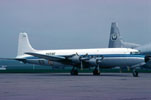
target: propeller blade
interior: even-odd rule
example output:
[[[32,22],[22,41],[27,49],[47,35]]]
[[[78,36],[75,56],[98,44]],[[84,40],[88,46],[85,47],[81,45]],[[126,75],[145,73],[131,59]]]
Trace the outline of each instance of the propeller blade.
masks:
[[[81,68],[79,69],[83,70],[83,62],[81,60],[81,67],[80,65]]]
[[[76,55],[79,56],[79,55],[76,51]]]

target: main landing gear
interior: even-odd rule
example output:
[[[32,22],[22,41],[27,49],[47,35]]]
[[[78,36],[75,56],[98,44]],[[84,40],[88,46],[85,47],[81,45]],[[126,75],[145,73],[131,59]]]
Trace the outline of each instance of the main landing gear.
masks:
[[[75,67],[73,67],[70,73],[72,75],[78,75],[78,69]]]
[[[133,69],[133,77],[138,77],[138,71],[135,70],[137,69]]]
[[[75,67],[73,67],[70,73],[72,75],[78,75],[78,69]],[[100,71],[99,66],[95,68],[93,72],[93,75],[100,75]]]
[[[100,72],[99,65],[97,66],[96,67],[93,72],[93,75],[100,75]]]

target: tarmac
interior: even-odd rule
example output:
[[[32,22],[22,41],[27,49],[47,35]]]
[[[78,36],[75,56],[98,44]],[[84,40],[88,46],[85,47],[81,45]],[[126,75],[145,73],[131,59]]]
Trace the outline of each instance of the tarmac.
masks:
[[[78,76],[72,76],[68,73],[17,73],[19,74],[12,73],[1,73],[0,76],[0,100],[151,100],[151,74],[147,73],[141,73],[140,72],[139,77],[133,77],[131,73],[104,73],[103,72],[101,76],[94,76],[90,73],[81,74]]]

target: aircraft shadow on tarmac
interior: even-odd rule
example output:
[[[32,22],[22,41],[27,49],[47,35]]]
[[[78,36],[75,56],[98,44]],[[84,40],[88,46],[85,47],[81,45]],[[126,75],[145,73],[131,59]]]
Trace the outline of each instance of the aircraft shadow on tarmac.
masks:
[[[46,74],[38,74],[38,76],[67,76],[72,77],[85,76],[99,77],[103,77],[101,76],[105,77],[103,76],[107,77],[111,76],[116,77],[133,77],[129,74],[122,73],[124,74],[120,73],[101,73],[103,74],[96,76],[98,75],[94,75],[90,73],[79,73],[79,75],[71,75],[68,73],[46,73],[48,74],[44,73]]]

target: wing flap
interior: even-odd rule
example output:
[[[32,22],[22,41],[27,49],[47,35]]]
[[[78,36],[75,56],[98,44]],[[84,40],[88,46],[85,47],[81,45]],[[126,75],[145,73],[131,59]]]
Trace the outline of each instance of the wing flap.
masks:
[[[36,57],[45,59],[53,61],[60,61],[65,60],[65,57],[56,56],[52,56],[41,54],[28,52],[24,54],[26,54],[31,55]]]

